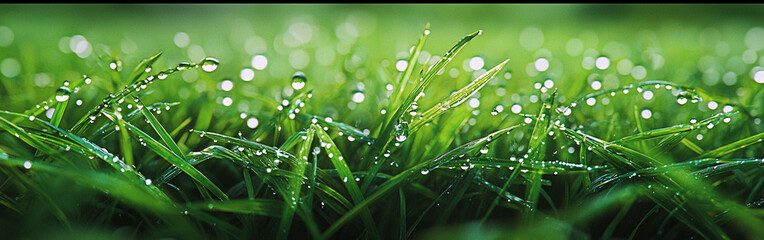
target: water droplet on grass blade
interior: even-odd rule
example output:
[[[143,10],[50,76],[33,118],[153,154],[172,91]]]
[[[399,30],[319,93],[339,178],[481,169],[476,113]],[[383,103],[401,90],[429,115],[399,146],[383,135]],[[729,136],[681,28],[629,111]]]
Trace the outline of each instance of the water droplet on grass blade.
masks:
[[[24,164],[24,168],[29,169],[31,169],[32,165],[33,164],[29,161],[25,161]]]
[[[191,67],[191,64],[187,62],[181,62],[181,64],[180,62],[176,68],[179,72],[180,71],[190,68],[188,67]]]
[[[293,74],[291,81],[291,85],[295,90],[299,90],[303,88],[306,85],[307,79],[304,73],[302,72],[297,72]]]
[[[219,62],[218,60],[214,58],[208,57],[209,58],[204,58],[201,62],[201,66],[204,71],[209,72],[215,71],[218,68]]]
[[[408,135],[409,127],[407,122],[399,122],[393,127],[395,127],[394,134],[395,138],[398,142],[402,142],[406,140]]]
[[[478,151],[482,154],[487,154],[489,150],[488,146],[484,146]]]
[[[59,102],[64,102],[68,100],[71,92],[69,88],[67,87],[60,87],[56,92],[56,94],[55,99]]]

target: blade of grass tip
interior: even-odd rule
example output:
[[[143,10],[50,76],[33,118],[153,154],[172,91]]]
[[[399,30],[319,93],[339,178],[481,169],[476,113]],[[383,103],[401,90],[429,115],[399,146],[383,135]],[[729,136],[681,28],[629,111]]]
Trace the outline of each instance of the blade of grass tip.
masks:
[[[406,68],[403,73],[398,76],[393,93],[392,101],[390,102],[389,106],[396,106],[399,102],[401,97],[404,93],[407,85],[415,67],[417,63],[417,61],[427,37],[430,33],[430,25],[431,24],[427,23],[423,32],[416,44],[412,47],[407,63]]]
[[[721,113],[708,118],[697,122],[692,124],[680,125],[662,128],[641,132],[637,134],[627,136],[611,142],[617,144],[633,141],[640,140],[645,140],[664,136],[672,134],[686,132],[694,130],[712,124],[716,125],[724,118],[729,117],[739,112],[735,112]]]
[[[474,80],[467,85],[440,102],[423,113],[421,118],[415,118],[411,123],[409,129],[410,133],[414,132],[422,126],[442,114],[449,109],[457,106],[466,101],[470,97],[476,93],[508,63],[509,59],[507,59]]]
[[[200,172],[185,160],[168,149],[141,130],[129,123],[123,122],[122,124],[130,130],[138,140],[144,142],[150,149],[169,162],[180,169],[197,182],[209,190],[215,195],[222,200],[228,200],[228,197],[213,183],[202,173]]]
[[[289,231],[292,223],[292,219],[296,210],[298,207],[298,202],[301,202],[300,194],[303,184],[303,178],[290,178],[288,181],[288,186],[291,190],[287,192],[288,195],[286,205],[281,214],[282,218],[279,227],[279,231],[277,234],[277,239],[286,239],[290,231]],[[307,130],[308,131],[298,151],[297,158],[297,162],[292,167],[292,172],[302,177],[304,174],[315,132],[315,129],[312,127]],[[297,137],[299,134],[295,134]]]
[[[358,204],[364,201],[364,197],[358,185],[355,180],[355,178],[343,157],[337,146],[328,134],[317,124],[312,124],[310,128],[313,128],[326,153],[332,162],[339,175],[339,177],[343,179],[344,184],[348,191],[354,203]],[[362,209],[362,220],[366,226],[368,233],[368,237],[372,239],[378,239],[380,236],[377,230],[370,212],[368,209]]]
[[[154,75],[151,75],[142,80],[137,81],[129,85],[124,86],[121,90],[104,98],[102,103],[93,108],[71,127],[70,131],[76,134],[80,134],[85,131],[90,125],[86,124],[87,122],[92,123],[100,116],[103,110],[109,108],[109,106],[116,102],[119,103],[126,97],[132,93],[140,91],[157,80],[165,79],[171,74],[173,74],[191,69],[195,69],[204,63],[189,64],[184,62],[174,68],[166,69]],[[208,61],[208,59],[204,59],[203,61]]]
[[[455,45],[450,50],[446,52],[442,58],[428,69],[420,79],[416,87],[410,92],[408,96],[397,108],[392,116],[386,121],[382,123],[381,131],[378,136],[372,150],[381,156],[392,138],[393,129],[398,125],[398,121],[404,113],[420,95],[429,84],[439,71],[445,68],[446,65],[452,61],[454,57],[469,41],[482,34],[482,29],[464,37]],[[384,157],[378,163],[372,166],[370,173],[364,180],[361,189],[366,193],[380,167],[384,164]]]
[[[33,107],[24,111],[23,113],[24,115],[37,116],[47,110],[53,103],[58,102],[59,99],[63,100],[68,97],[71,89],[76,89],[80,87],[84,83],[89,85],[92,81],[87,75],[83,75],[83,77],[70,83],[68,80],[64,82],[64,87],[59,88],[55,94],[37,104]],[[15,124],[17,124],[27,119],[21,118],[16,118],[11,121]],[[58,94],[60,90],[62,94],[60,97]],[[68,93],[65,95],[62,93]]]
[[[163,53],[161,50],[160,52],[146,59],[143,59],[134,69],[130,74],[126,82],[127,84],[131,84],[138,80],[138,79],[146,73],[150,71],[153,64]]]
[[[467,143],[458,147],[431,160],[426,161],[416,165],[402,172],[380,185],[377,190],[361,202],[357,204],[340,218],[333,223],[322,235],[323,239],[329,238],[333,234],[342,226],[382,197],[398,187],[419,177],[423,176],[422,172],[428,173],[458,156],[477,149],[482,146],[510,133],[510,131],[520,126],[524,126],[524,124],[519,124],[496,131],[486,136]]]
[[[153,114],[153,113],[143,106],[147,106],[137,97],[133,100],[135,100],[138,109],[139,109],[143,112],[143,116],[147,119],[149,124],[157,133],[164,142],[169,149],[184,161],[185,161],[185,155],[180,149],[171,136],[159,122]]]
[[[531,136],[528,153],[530,160],[540,161],[544,161],[546,157],[546,142],[550,128],[552,118],[551,114],[556,98],[557,90],[555,90],[541,107],[534,126]],[[542,174],[538,172],[534,171],[530,173],[530,179],[531,184],[526,187],[526,194],[525,198],[531,205],[529,209],[524,209],[523,214],[527,221],[533,221],[535,214],[535,209],[538,203],[539,192],[541,187],[541,180]]]

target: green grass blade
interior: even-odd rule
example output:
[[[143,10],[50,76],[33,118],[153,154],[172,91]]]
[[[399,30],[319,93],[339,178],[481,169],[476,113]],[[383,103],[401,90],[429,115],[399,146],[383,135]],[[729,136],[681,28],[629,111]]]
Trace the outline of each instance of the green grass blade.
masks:
[[[287,193],[287,199],[286,206],[282,212],[282,217],[279,228],[279,231],[277,235],[277,239],[286,239],[288,235],[292,223],[292,219],[296,210],[298,207],[298,202],[302,202],[300,195],[304,180],[301,178],[290,178],[287,183],[289,190]],[[315,131],[313,127],[311,127],[306,134],[303,142],[298,151],[297,158],[297,162],[292,167],[292,172],[299,176],[303,176],[306,168],[310,151],[310,147],[312,144]],[[295,134],[294,136],[299,136],[299,134]]]
[[[409,128],[409,132],[414,132],[426,124],[442,114],[449,109],[459,105],[476,93],[506,65],[510,61],[507,59],[474,80],[464,87],[454,93],[423,113],[421,118],[417,118],[412,121]]]
[[[758,134],[745,138],[709,151],[705,153],[698,157],[698,159],[704,158],[708,158],[721,157],[735,151],[749,146],[764,141],[764,133],[758,133]]]
[[[147,106],[137,97],[133,100],[135,100],[138,109],[142,111],[143,115],[147,120],[149,124],[157,133],[163,141],[168,148],[177,156],[181,158],[181,160],[185,161],[185,154],[181,151],[179,147],[175,142],[170,135],[152,113],[146,108],[143,106]]]
[[[281,217],[281,212],[285,207],[283,202],[281,201],[270,199],[232,199],[220,202],[216,201],[209,202],[191,203],[187,204],[187,208],[197,210],[216,211],[233,213],[252,214],[270,217]]]
[[[430,67],[423,75],[417,83],[416,87],[410,92],[408,96],[396,109],[388,120],[382,124],[382,131],[377,135],[377,139],[373,145],[378,155],[382,155],[387,146],[392,138],[395,127],[401,117],[435,77],[437,73],[443,69],[466,44],[474,38],[482,33],[482,29],[462,38],[461,40],[448,51],[444,55],[440,60]],[[365,192],[369,188],[380,166],[384,164],[383,158],[377,164],[372,166],[371,173],[363,181],[362,188]]]
[[[202,173],[200,172],[185,160],[168,149],[152,138],[144,132],[131,124],[125,122],[124,125],[132,132],[134,137],[147,144],[150,149],[169,162],[180,169],[187,174],[197,182],[209,190],[215,195],[222,200],[228,200],[228,197],[213,183]]]
[[[378,200],[382,197],[404,184],[412,181],[416,178],[423,176],[422,172],[428,173],[458,156],[477,149],[482,146],[510,133],[511,130],[523,125],[521,124],[502,129],[483,137],[460,146],[434,159],[421,163],[398,174],[378,187],[377,190],[361,202],[357,204],[339,219],[336,221],[323,233],[322,238],[328,238],[354,217],[371,204]]]
[[[350,195],[352,200],[357,204],[364,201],[364,197],[358,185],[355,180],[355,177],[348,166],[342,154],[335,143],[327,133],[318,124],[314,124],[310,126],[315,132],[325,151],[338,173]],[[362,211],[362,219],[369,232],[369,237],[375,239],[380,236],[377,230],[370,212],[367,208]]]
[[[146,59],[143,59],[134,69],[130,74],[126,82],[129,84],[135,83],[139,78],[148,72],[147,69],[150,69],[153,64],[163,53],[161,50],[160,52]]]

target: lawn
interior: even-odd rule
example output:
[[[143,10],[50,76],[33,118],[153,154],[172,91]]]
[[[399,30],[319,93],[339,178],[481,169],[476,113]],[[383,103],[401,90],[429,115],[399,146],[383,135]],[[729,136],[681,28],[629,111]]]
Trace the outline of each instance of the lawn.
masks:
[[[8,239],[598,239],[764,239],[764,124],[764,5],[412,4],[247,4],[146,5],[31,4],[0,4],[0,237]]]

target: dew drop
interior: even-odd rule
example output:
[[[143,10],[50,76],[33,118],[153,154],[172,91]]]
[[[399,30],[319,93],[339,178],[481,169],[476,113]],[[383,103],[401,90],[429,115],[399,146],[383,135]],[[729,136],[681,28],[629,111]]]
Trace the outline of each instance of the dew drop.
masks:
[[[291,81],[291,85],[295,90],[299,90],[303,88],[306,85],[307,79],[304,73],[302,72],[297,72],[293,74]]]
[[[409,129],[409,126],[407,122],[399,122],[393,127],[395,127],[394,132],[395,137],[398,142],[402,142],[406,140],[407,138],[408,133]]]
[[[59,102],[64,102],[68,100],[71,92],[69,88],[67,87],[60,87],[56,92],[56,94],[55,99]]]
[[[253,129],[257,127],[259,124],[259,123],[258,119],[254,117],[250,117],[246,122],[248,127]]]
[[[594,98],[589,98],[586,100],[586,104],[590,106],[592,106],[596,104],[596,99]]]
[[[363,92],[361,91],[355,91],[352,96],[352,100],[353,102],[360,103],[364,101],[365,100],[365,96]]]
[[[641,117],[645,119],[650,119],[652,116],[652,111],[648,109],[643,109],[641,112]]]
[[[24,168],[27,169],[31,169],[32,165],[33,164],[29,161],[25,161],[24,164]]]
[[[181,62],[181,64],[180,62],[176,68],[178,71],[182,71],[187,69],[192,66],[191,65],[191,64],[187,62]]]
[[[229,80],[225,80],[221,82],[220,87],[223,91],[230,91],[232,90],[234,85],[233,81]]]
[[[487,154],[489,150],[488,146],[484,146],[478,151],[482,154]]]
[[[210,72],[214,71],[218,68],[219,62],[217,59],[209,57],[206,58],[205,58],[201,61],[201,65],[202,69],[206,72]]]

